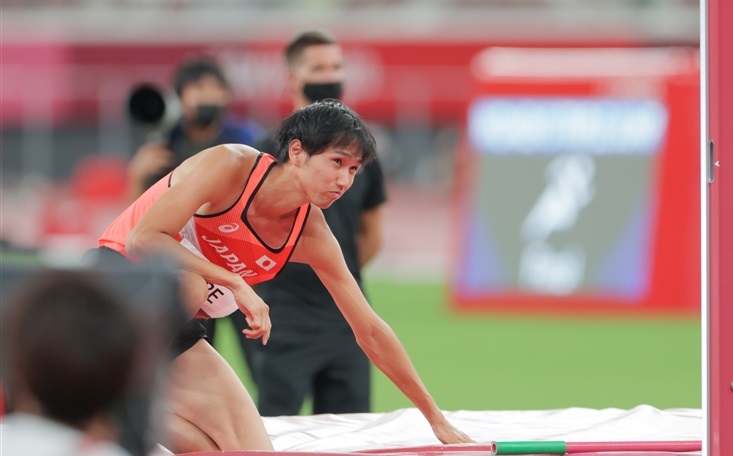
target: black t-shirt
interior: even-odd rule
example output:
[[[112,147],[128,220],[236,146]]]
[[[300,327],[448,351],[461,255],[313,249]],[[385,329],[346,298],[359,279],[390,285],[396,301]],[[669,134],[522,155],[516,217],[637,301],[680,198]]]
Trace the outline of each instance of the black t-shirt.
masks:
[[[340,326],[348,330],[348,326],[329,293],[310,266],[291,262],[272,280],[258,284],[256,288],[259,295],[270,307],[271,322],[280,330],[295,326],[300,329],[328,326],[332,328]],[[386,194],[383,174],[380,163],[376,160],[369,165],[362,167],[357,174],[350,189],[323,212],[326,220],[341,247],[348,268],[360,285],[361,280],[356,239],[361,223],[361,213],[377,207],[386,201]],[[258,150],[275,154],[275,147],[271,140],[264,140],[255,145]]]

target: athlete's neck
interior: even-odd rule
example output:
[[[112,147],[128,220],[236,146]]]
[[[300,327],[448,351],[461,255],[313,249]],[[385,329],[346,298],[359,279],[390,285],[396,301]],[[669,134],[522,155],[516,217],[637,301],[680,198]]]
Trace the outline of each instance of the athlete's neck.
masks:
[[[265,179],[255,195],[252,201],[249,211],[260,216],[271,218],[285,217],[290,215],[308,201],[298,181],[293,174],[293,167],[287,163],[274,166]]]

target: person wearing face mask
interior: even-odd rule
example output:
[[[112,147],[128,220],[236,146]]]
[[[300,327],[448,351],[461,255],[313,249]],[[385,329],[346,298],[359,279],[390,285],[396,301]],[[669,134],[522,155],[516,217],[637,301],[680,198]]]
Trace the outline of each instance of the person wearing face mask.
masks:
[[[130,200],[134,200],[162,176],[166,174],[183,161],[200,151],[218,144],[235,143],[250,145],[262,134],[262,128],[254,121],[237,118],[226,112],[233,98],[230,87],[221,68],[212,59],[197,56],[185,60],[177,69],[173,78],[173,86],[179,98],[182,114],[180,119],[167,134],[163,142],[153,141],[143,144],[133,156],[128,169],[128,192]]]
[[[266,347],[244,338],[240,338],[247,362],[258,389],[258,409],[262,416],[298,415],[307,395],[312,398],[313,414],[370,412],[370,362],[356,343],[353,333],[328,291],[309,265],[290,263],[273,280],[257,285],[257,291],[269,306],[273,326],[277,328]],[[362,167],[355,177],[352,187],[338,200],[323,212],[327,222],[339,243],[350,273],[361,287],[361,268],[375,256],[381,247],[382,231],[382,206],[386,199],[383,172],[376,159],[370,165]],[[310,30],[298,34],[285,49],[289,86],[295,111],[323,99],[339,99],[342,95],[344,75],[342,48],[330,34],[321,30]],[[263,152],[280,153],[268,134],[254,146]],[[240,332],[248,327],[241,315],[231,314],[231,318]]]

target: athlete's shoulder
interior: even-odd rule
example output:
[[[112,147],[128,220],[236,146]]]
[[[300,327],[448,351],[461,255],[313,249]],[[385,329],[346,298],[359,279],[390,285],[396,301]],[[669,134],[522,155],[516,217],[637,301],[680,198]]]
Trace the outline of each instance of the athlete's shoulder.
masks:
[[[245,145],[231,143],[233,144],[223,144],[211,147],[202,151],[183,162],[174,172],[171,184],[175,184],[190,175],[199,179],[203,176],[210,176],[227,184],[237,184],[236,180],[253,168],[259,154],[255,149]]]
[[[227,143],[218,145],[202,151],[201,156],[201,161],[210,162],[217,162],[238,167],[251,168],[258,159],[260,152],[249,146],[237,143]]]
[[[261,153],[249,145],[238,143],[225,143],[213,147],[207,150],[211,153],[224,156],[229,155],[233,157],[249,158],[254,159]]]
[[[310,264],[312,266],[320,263],[324,247],[328,246],[329,240],[336,242],[325,219],[325,217],[321,209],[314,205],[310,204],[308,214],[303,226],[302,233],[297,246],[291,259],[296,262]]]
[[[304,235],[313,238],[320,238],[330,233],[330,229],[326,221],[325,215],[321,209],[310,203],[308,217],[305,223],[303,230]]]

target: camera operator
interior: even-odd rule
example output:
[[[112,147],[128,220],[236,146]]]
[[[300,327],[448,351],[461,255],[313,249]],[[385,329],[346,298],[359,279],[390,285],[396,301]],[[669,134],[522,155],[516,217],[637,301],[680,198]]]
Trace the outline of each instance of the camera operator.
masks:
[[[183,62],[174,74],[173,86],[180,101],[181,114],[180,118],[161,140],[155,140],[144,143],[135,153],[129,165],[128,195],[132,202],[155,182],[186,159],[203,150],[218,144],[235,143],[250,145],[262,132],[261,127],[254,121],[236,118],[226,112],[232,101],[232,92],[221,68],[212,60],[202,57],[196,57]]]

